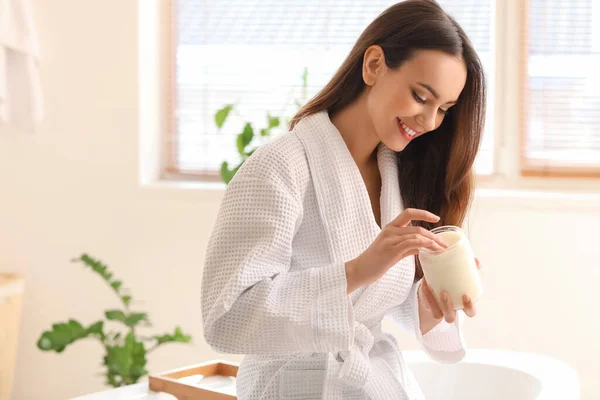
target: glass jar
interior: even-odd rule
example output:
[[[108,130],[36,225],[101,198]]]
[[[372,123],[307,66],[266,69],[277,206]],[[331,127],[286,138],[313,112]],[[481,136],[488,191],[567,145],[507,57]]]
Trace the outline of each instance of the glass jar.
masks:
[[[468,295],[473,303],[477,301],[483,292],[483,287],[470,243],[463,230],[455,226],[441,226],[430,231],[439,236],[442,241],[448,245],[446,249],[435,251],[425,248],[421,248],[418,256],[426,279],[437,301],[441,305],[439,296],[442,291],[447,291],[452,301],[453,309],[458,310],[464,308],[463,301],[463,294]]]

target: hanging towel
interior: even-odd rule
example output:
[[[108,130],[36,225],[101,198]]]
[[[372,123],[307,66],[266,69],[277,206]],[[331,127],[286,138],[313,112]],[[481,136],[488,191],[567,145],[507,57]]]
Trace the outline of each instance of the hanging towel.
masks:
[[[0,0],[0,126],[10,124],[29,131],[35,130],[35,126],[43,119],[44,113],[43,98],[39,72],[40,64],[40,54],[30,0]]]

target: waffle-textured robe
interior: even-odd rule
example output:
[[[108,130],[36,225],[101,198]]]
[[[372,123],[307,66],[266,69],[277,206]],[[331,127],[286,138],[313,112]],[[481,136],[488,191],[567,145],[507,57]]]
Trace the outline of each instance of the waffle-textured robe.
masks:
[[[448,363],[458,362],[466,353],[459,322],[448,324],[444,321],[425,335],[420,333],[417,294],[420,282],[414,283],[415,265],[413,256],[400,261],[376,282],[348,294],[344,263],[363,253],[381,231],[374,218],[367,190],[358,168],[339,132],[331,122],[326,111],[301,120],[292,131],[259,148],[244,164],[230,183],[224,196],[207,249],[202,284],[202,314],[205,340],[215,350],[222,353],[245,354],[237,375],[237,395],[240,400],[289,399],[359,399],[386,400],[424,398],[418,384],[406,366],[395,338],[381,329],[383,317],[390,317],[406,330],[414,334],[425,352],[436,361]],[[381,200],[381,222],[383,227],[402,211],[396,154],[381,143],[377,149],[377,160],[382,180]]]

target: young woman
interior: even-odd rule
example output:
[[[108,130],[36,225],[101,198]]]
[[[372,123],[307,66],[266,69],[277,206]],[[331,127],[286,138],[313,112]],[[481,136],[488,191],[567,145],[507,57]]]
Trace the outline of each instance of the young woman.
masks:
[[[421,247],[439,249],[445,245],[428,230],[437,225],[462,225],[473,191],[472,168],[484,127],[485,87],[482,65],[463,29],[432,0],[408,0],[388,8],[366,28],[345,61],[325,88],[292,118],[291,131],[260,148],[242,167],[228,186],[207,250],[202,287],[202,309],[205,340],[215,351],[245,355],[237,376],[238,399],[423,399],[423,394],[405,364],[395,338],[381,329],[382,318],[388,316],[414,335],[431,358],[441,362],[457,362],[466,354],[458,317],[445,293],[439,293],[443,306],[437,304],[415,257]],[[472,301],[466,295],[461,306],[469,317],[476,315]]]

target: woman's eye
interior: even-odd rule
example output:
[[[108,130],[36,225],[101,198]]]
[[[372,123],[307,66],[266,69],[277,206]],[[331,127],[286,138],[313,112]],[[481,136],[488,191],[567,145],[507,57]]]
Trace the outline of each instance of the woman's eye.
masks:
[[[412,91],[412,94],[415,100],[416,101],[421,104],[423,104],[427,101],[426,100],[422,98],[414,91]],[[438,113],[442,114],[442,115],[446,116],[449,114],[449,110],[438,109]]]
[[[425,103],[425,100],[421,98],[421,97],[416,94],[417,93],[413,91],[412,94],[414,98],[417,102],[422,104]]]

